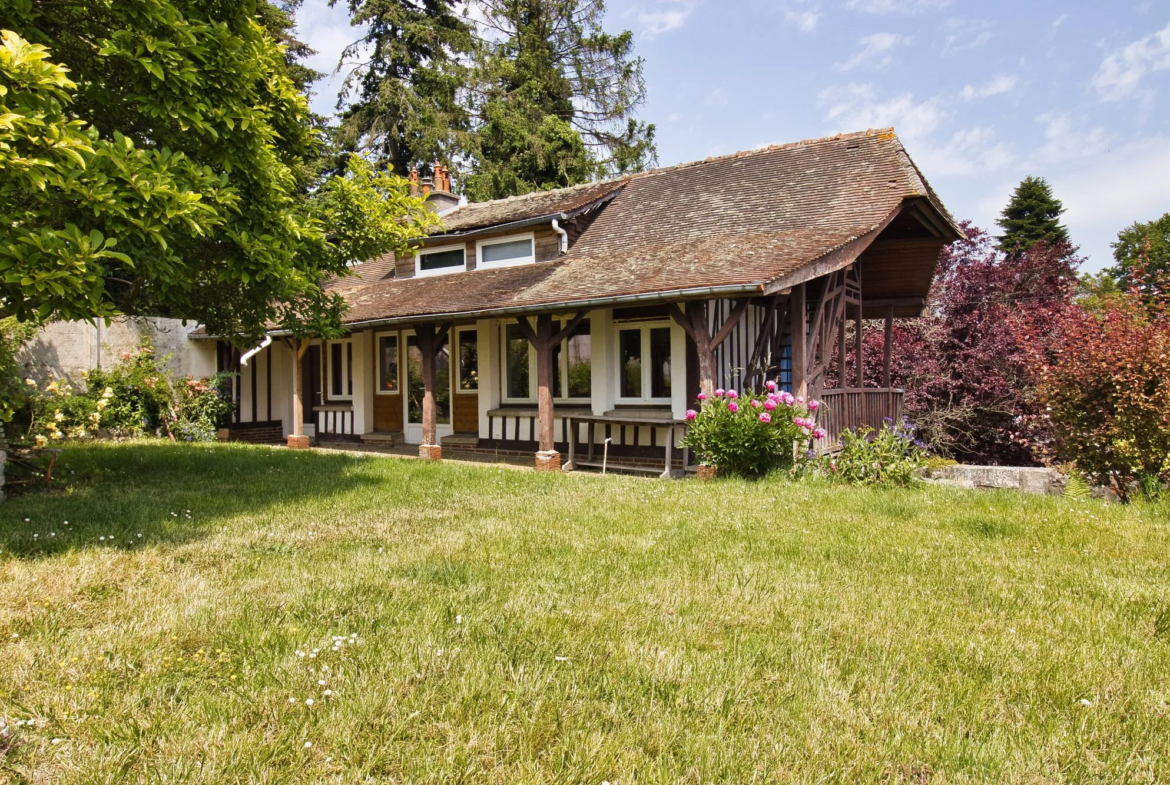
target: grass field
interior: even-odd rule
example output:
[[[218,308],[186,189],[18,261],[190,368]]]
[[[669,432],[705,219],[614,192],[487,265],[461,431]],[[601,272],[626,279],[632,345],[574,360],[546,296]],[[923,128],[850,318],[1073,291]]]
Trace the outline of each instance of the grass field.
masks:
[[[225,446],[141,444],[69,448],[58,469],[68,493],[25,495],[0,504],[0,761],[0,781],[40,783],[143,782],[564,782],[1170,782],[1170,523],[1150,509],[946,489],[862,490],[807,483],[680,482],[576,475],[546,476],[510,469]]]

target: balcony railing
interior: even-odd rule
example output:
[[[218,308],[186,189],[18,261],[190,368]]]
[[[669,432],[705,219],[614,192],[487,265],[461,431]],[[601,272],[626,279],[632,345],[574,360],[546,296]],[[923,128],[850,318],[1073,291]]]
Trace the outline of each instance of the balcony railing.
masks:
[[[820,396],[825,409],[819,418],[819,424],[827,433],[826,438],[814,442],[814,449],[819,453],[831,452],[840,448],[840,436],[843,430],[855,430],[867,426],[877,430],[881,429],[887,420],[896,423],[900,422],[903,412],[903,389],[865,388],[825,389]]]

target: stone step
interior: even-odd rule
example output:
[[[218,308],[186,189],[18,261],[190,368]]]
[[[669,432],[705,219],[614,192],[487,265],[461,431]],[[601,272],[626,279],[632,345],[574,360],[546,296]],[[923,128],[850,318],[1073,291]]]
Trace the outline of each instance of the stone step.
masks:
[[[474,447],[478,446],[479,439],[477,434],[469,433],[455,433],[441,438],[440,442],[443,447],[459,448],[460,447]]]
[[[392,447],[403,442],[402,434],[399,432],[374,432],[361,435],[361,439],[363,443],[382,447]]]

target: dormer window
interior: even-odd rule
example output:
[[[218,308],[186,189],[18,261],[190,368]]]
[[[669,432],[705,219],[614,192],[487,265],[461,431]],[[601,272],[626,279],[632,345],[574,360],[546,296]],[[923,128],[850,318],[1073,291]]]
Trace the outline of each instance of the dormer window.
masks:
[[[505,267],[535,263],[534,241],[534,233],[529,233],[521,235],[512,235],[500,238],[482,240],[477,243],[477,268]]]
[[[466,268],[465,254],[466,250],[463,245],[421,249],[416,254],[415,276],[422,276],[439,275],[461,271]]]

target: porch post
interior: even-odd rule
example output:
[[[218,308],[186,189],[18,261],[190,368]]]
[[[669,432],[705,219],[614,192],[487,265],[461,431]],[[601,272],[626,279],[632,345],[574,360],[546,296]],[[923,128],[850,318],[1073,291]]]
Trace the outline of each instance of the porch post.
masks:
[[[855,328],[855,354],[856,360],[855,377],[856,375],[855,384],[857,388],[864,388],[863,337],[863,317],[862,310],[863,306],[859,295],[857,306]]]
[[[807,299],[806,284],[802,283],[792,287],[790,312],[791,320],[792,379],[793,395],[803,397],[807,396],[807,320]]]
[[[292,341],[293,353],[294,384],[293,389],[293,416],[292,433],[287,438],[287,446],[291,449],[308,449],[310,445],[309,438],[303,433],[303,376],[302,361],[310,343],[310,339],[301,339]]]
[[[537,357],[539,448],[537,456],[537,468],[553,470],[559,467],[546,467],[541,465],[542,454],[546,456],[545,463],[550,463],[555,453],[553,385],[553,324],[551,314],[541,314],[537,318],[535,350]],[[557,461],[559,465],[559,455]]]
[[[891,385],[891,366],[892,338],[893,306],[888,306],[886,312],[884,330],[883,384],[884,388],[889,389]]]
[[[424,390],[422,409],[422,443],[419,449],[419,457],[425,460],[437,461],[442,459],[441,447],[438,442],[437,433],[437,408],[436,397],[437,356],[449,332],[450,324],[445,324],[437,329],[434,323],[416,326],[415,331],[420,349]]]

